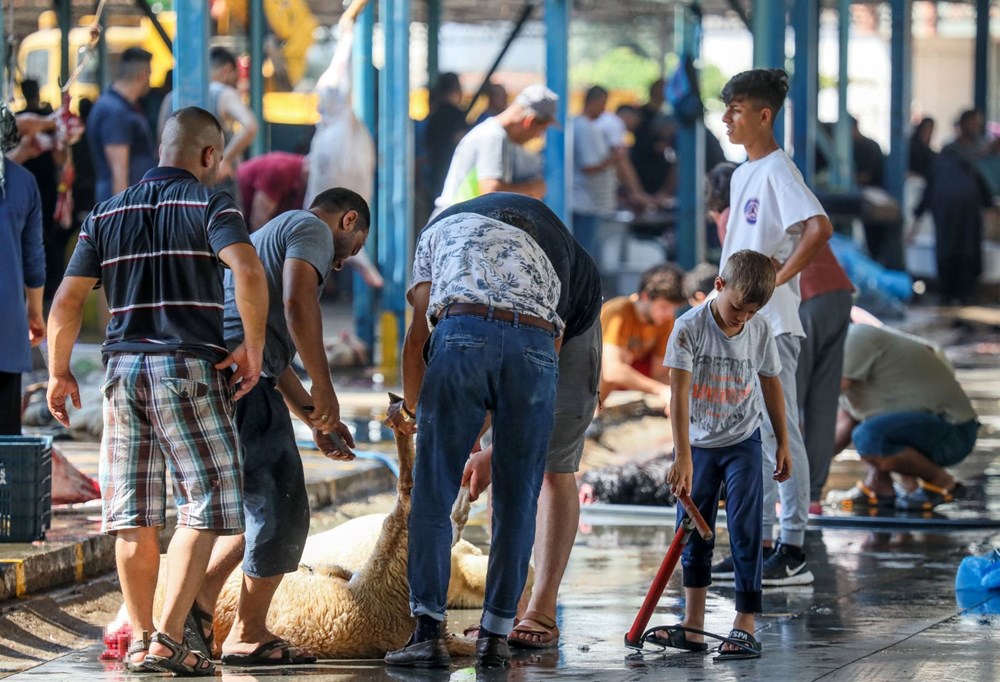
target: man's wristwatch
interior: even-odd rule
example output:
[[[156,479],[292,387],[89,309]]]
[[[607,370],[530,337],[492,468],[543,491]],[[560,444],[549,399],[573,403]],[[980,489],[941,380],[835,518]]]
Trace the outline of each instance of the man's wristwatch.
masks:
[[[400,408],[400,413],[402,416],[402,420],[406,423],[413,423],[416,421],[415,414],[406,407],[405,402],[401,402]]]

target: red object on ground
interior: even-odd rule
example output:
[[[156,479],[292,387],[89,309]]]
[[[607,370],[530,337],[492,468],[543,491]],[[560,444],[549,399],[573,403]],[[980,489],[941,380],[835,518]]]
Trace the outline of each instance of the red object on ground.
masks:
[[[130,646],[131,640],[131,631],[129,622],[123,622],[116,628],[112,625],[105,629],[104,642],[106,649],[101,654],[99,659],[103,661],[123,661]]]
[[[83,473],[65,458],[54,446],[52,452],[52,504],[69,504],[90,501],[101,497],[99,484],[95,479]]]
[[[687,517],[682,522],[671,543],[642,605],[631,628],[625,637],[625,645],[631,648],[641,648],[643,635],[651,617],[674,570],[691,532],[696,529],[704,539],[711,539],[713,533],[688,495],[678,496],[678,501],[684,506]]]

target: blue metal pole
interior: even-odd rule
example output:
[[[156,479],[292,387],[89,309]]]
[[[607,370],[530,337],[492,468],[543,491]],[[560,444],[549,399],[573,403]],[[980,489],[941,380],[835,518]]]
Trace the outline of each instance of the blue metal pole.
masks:
[[[705,242],[704,180],[705,176],[704,121],[700,117],[690,124],[680,120],[677,135],[679,169],[677,190],[678,210],[676,227],[677,247],[676,259],[681,268],[690,269],[704,258]],[[675,45],[679,46],[681,54],[697,60],[700,54],[701,19],[699,13],[689,10],[686,5],[677,4],[675,8]],[[682,61],[677,68],[685,68]]]
[[[831,183],[832,188],[844,192],[851,190],[854,185],[854,171],[852,133],[849,120],[848,105],[849,65],[849,41],[851,21],[850,10],[851,0],[838,0],[838,118],[835,125],[835,146],[836,154],[830,165],[832,170]]]
[[[378,124],[376,116],[376,74],[372,59],[372,49],[374,22],[375,2],[369,2],[355,22],[352,62],[353,76],[353,106],[355,114],[374,137]],[[353,277],[353,310],[356,334],[370,349],[369,362],[375,346],[375,294],[356,271]],[[374,261],[378,262],[378,239],[381,234],[377,202],[374,197],[371,203],[372,223],[367,247]]]
[[[175,80],[173,92],[173,106],[175,111],[186,106],[206,107],[209,77],[208,71],[209,33],[209,6],[204,0],[175,0],[176,18],[176,38],[174,42],[175,72]]]
[[[793,144],[794,160],[808,185],[813,187],[815,178],[816,139],[817,127],[818,59],[819,25],[819,0],[794,0],[793,23],[795,35],[795,63],[792,84],[793,119]]]
[[[988,118],[988,94],[990,30],[990,0],[976,0],[976,21],[974,89],[974,98],[975,108]]]
[[[753,0],[751,20],[753,37],[753,68],[785,68],[785,36],[787,24],[786,19],[786,0]],[[785,147],[784,107],[774,123],[774,133],[779,145]]]
[[[559,96],[557,119],[564,129],[549,128],[546,139],[545,154],[546,204],[571,228],[567,203],[568,191],[568,179],[572,175],[566,171],[570,162],[566,141],[565,127],[568,123],[567,114],[567,102],[569,94],[568,51],[571,0],[545,0],[544,15],[546,30],[546,85]]]
[[[412,170],[413,156],[411,126],[409,114],[409,35],[410,9],[408,0],[383,0],[380,5],[385,47],[385,63],[379,84],[378,189],[378,214],[382,229],[378,233],[378,262],[385,281],[382,302],[381,344],[383,366],[387,375],[395,376],[399,369],[406,308],[405,295],[412,217]]]
[[[436,82],[439,74],[439,35],[441,19],[441,0],[427,0],[427,65],[428,83],[430,87]]]
[[[257,157],[265,152],[268,136],[267,123],[264,118],[263,96],[264,92],[264,81],[262,68],[264,60],[265,20],[263,0],[250,0],[249,50],[250,54],[250,94],[251,108],[258,117],[260,128],[251,145],[250,154]]]
[[[891,23],[892,27],[891,44],[891,106],[890,149],[887,167],[887,189],[902,206],[904,199],[904,189],[908,166],[908,149],[907,136],[910,112],[911,80],[912,8],[911,0],[892,0],[891,7],[892,12]]]

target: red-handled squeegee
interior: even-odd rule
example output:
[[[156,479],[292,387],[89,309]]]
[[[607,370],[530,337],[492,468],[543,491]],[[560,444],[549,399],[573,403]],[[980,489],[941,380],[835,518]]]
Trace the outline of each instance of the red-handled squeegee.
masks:
[[[668,549],[659,569],[631,628],[625,637],[625,646],[642,650],[642,637],[646,627],[679,560],[683,549],[692,531],[696,529],[703,539],[707,540],[713,538],[713,533],[688,495],[678,496],[678,501],[684,508],[686,516],[682,521]]]

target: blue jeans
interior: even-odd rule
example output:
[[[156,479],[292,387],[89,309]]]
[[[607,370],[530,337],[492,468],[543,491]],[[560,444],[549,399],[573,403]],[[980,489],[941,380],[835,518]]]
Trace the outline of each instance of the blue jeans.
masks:
[[[865,457],[894,455],[907,447],[915,449],[939,467],[955,466],[971,453],[977,439],[979,424],[975,419],[959,424],[952,424],[939,415],[925,412],[893,412],[870,417],[856,426],[851,435],[859,455]]]
[[[417,406],[418,430],[412,504],[409,519],[409,573],[411,613],[444,620],[451,565],[452,528],[450,515],[466,462],[488,413],[492,412],[494,432],[492,465],[493,505],[493,537],[488,568],[482,626],[490,632],[506,636],[512,628],[518,602],[525,583],[534,538],[536,510],[552,427],[558,367],[553,335],[540,329],[469,316],[442,318],[430,336],[427,366]]]
[[[762,609],[762,445],[759,429],[744,441],[722,448],[703,448],[692,446],[693,474],[691,499],[711,529],[715,528],[721,484],[725,484],[727,521],[735,570],[735,605],[738,613],[759,613]],[[715,537],[707,541],[693,531],[682,554],[683,586],[696,588],[707,587],[711,584],[711,564]],[[683,506],[677,505],[678,527],[684,515]]]

